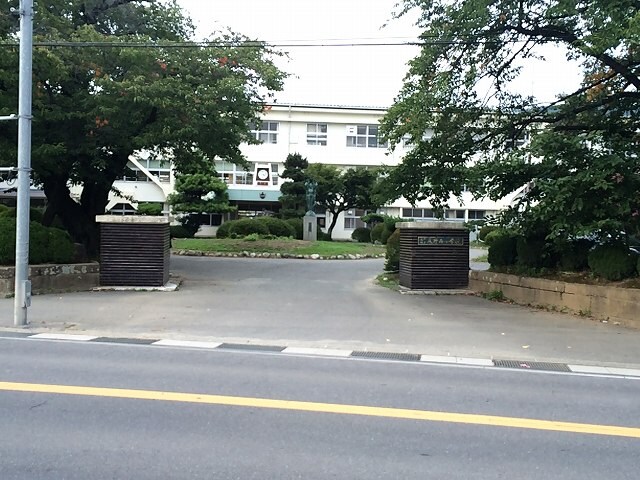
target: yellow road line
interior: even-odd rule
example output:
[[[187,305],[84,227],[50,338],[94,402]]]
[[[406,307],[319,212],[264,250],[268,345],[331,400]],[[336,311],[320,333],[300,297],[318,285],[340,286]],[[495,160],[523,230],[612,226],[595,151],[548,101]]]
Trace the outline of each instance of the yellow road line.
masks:
[[[640,428],[565,422],[498,416],[429,411],[395,408],[309,402],[258,398],[172,392],[77,386],[0,382],[0,391],[24,392],[144,400],[150,400],[259,408],[348,415],[357,415],[377,417],[478,425],[518,428],[538,430],[614,436],[634,438],[640,438]]]

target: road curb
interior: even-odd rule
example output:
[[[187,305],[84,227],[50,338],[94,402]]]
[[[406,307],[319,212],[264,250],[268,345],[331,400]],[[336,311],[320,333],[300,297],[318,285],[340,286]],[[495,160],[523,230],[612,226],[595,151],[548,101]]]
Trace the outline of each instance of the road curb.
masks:
[[[63,341],[85,343],[105,343],[127,345],[145,345],[150,346],[194,349],[276,353],[286,355],[297,355],[340,358],[364,358],[372,360],[398,361],[428,364],[438,364],[457,365],[516,370],[559,372],[588,375],[617,377],[631,379],[640,379],[640,368],[626,368],[597,365],[585,365],[569,363],[531,361],[527,360],[447,356],[399,352],[385,352],[369,350],[358,350],[260,344],[163,339],[108,337],[93,335],[5,331],[0,333],[0,338]]]

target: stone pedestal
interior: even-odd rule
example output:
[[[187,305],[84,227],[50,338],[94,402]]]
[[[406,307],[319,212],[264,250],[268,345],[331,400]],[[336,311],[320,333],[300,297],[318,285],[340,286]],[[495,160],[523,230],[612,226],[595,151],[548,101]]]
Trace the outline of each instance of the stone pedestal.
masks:
[[[303,240],[308,241],[317,241],[317,217],[314,215],[310,215],[309,212],[303,217]]]
[[[100,226],[100,286],[161,286],[166,284],[169,279],[170,239],[168,218],[157,216],[129,216],[103,215],[95,217]]]
[[[469,264],[469,232],[460,222],[435,221],[433,222],[397,222],[396,227],[400,229],[400,247],[399,278],[401,286],[411,289],[464,289],[468,288]]]

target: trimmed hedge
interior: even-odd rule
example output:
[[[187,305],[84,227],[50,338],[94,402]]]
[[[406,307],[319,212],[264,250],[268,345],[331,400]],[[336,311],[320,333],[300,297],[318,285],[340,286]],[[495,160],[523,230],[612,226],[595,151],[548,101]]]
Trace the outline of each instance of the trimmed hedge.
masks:
[[[297,238],[296,224],[289,220],[299,220],[300,239],[302,236],[302,219],[296,219],[284,220],[272,217],[259,217],[254,219],[250,218],[245,218],[234,220],[224,222],[216,231],[216,238],[230,238],[245,237],[248,235],[255,234],[263,236],[269,235],[274,237],[290,237]]]
[[[371,243],[371,230],[365,227],[357,227],[352,233],[351,238],[356,241],[360,243]]]
[[[295,234],[294,238],[300,240],[304,239],[303,238],[303,219],[301,218],[292,218],[284,220],[284,221],[293,227]],[[320,233],[320,229],[319,232],[317,233]]]
[[[386,244],[385,265],[384,267],[386,271],[399,271],[400,253],[400,230],[396,229],[389,237]]]
[[[69,234],[64,230],[52,227],[48,228],[48,250],[50,254],[48,261],[54,263],[69,263],[74,261],[75,253],[75,246]]]
[[[381,238],[385,228],[384,224],[380,223],[378,223],[372,228],[370,234],[372,244],[377,242],[382,243]]]
[[[624,279],[633,276],[636,270],[637,260],[631,253],[626,246],[620,245],[606,245],[597,247],[590,252],[588,256],[588,264],[594,274],[609,280],[615,281]]]
[[[260,222],[255,220],[251,218],[242,218],[231,222],[230,228],[229,232],[230,236],[244,237],[251,234],[265,235],[269,235],[269,230],[265,223]]]
[[[546,255],[545,254],[545,244],[544,240],[527,238],[520,236],[516,240],[516,248],[517,264],[523,266],[537,268],[543,267],[548,262],[545,262]]]
[[[515,237],[511,235],[503,233],[504,234],[497,235],[492,239],[488,251],[488,262],[493,266],[507,266],[515,264],[517,257],[517,242]],[[487,238],[491,237],[495,232],[490,233]]]
[[[220,226],[219,226],[216,232],[216,238],[228,238],[230,235],[230,229],[233,222],[234,221],[226,221]]]
[[[285,221],[281,219],[273,217],[258,217],[254,221],[262,223],[267,227],[269,234],[278,237],[296,237],[296,230],[292,225]]]
[[[37,222],[30,222],[29,245],[29,258],[30,264],[56,263],[71,263],[74,259],[75,247],[68,233],[60,229],[49,227],[45,227]],[[10,265],[15,263],[15,250],[16,246],[15,231],[16,226],[14,218],[8,217],[0,217],[0,264],[5,265]]]
[[[483,241],[485,241],[487,235],[492,232],[498,229],[500,227],[494,226],[484,225],[486,226],[482,226],[478,234],[478,240]]]
[[[579,272],[588,269],[588,255],[594,244],[591,240],[581,239],[562,244],[557,250],[559,258],[559,265],[563,271]]]
[[[170,228],[170,237],[173,238],[192,238],[193,234],[186,228],[182,225],[171,225]]]

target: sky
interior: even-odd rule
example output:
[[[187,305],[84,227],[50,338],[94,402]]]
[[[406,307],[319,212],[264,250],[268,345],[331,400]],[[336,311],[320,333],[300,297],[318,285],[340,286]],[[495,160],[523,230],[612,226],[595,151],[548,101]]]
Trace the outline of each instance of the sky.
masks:
[[[414,25],[418,12],[399,19],[392,19],[397,0],[254,0],[177,0],[194,20],[200,36],[228,28],[249,37],[273,43],[304,42],[320,43],[339,39],[347,43],[393,43],[416,40],[421,30]],[[399,92],[408,69],[407,62],[419,53],[418,47],[412,46],[378,46],[318,47],[281,47],[288,53],[289,59],[278,59],[277,65],[292,76],[285,83],[284,90],[276,95],[277,103],[389,107]],[[520,79],[513,84],[513,88],[524,94],[537,96],[541,102],[550,102],[561,90],[568,90],[578,82],[575,66],[567,63],[561,50],[545,51],[546,62],[527,62]]]

